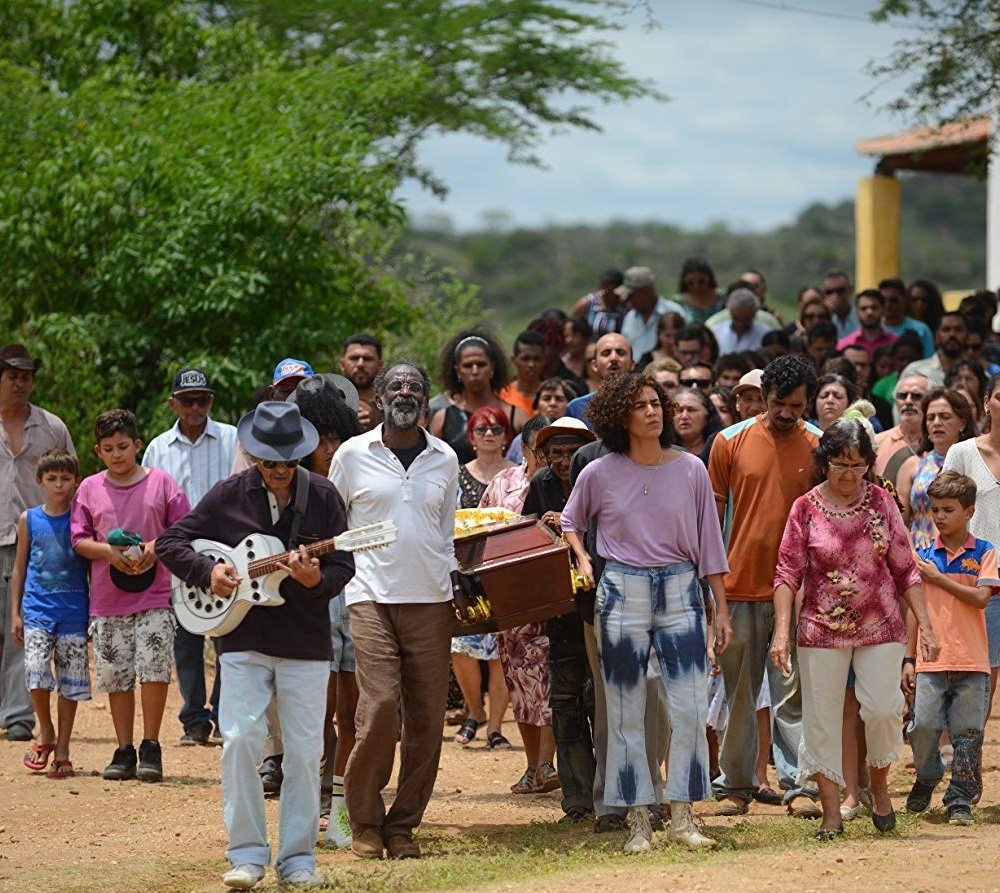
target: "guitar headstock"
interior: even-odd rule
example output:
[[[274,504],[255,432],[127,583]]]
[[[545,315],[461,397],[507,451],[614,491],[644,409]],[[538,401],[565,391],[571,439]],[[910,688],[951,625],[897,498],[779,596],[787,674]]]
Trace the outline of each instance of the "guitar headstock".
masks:
[[[388,520],[365,525],[347,531],[335,538],[335,546],[340,550],[354,552],[371,550],[383,547],[397,541],[397,529],[394,521]]]

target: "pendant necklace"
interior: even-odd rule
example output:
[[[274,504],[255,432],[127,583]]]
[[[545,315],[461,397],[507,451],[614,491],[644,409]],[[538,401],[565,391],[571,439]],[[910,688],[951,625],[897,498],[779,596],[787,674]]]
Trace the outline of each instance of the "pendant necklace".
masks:
[[[648,496],[649,485],[658,468],[662,465],[664,450],[661,448],[659,459],[647,478],[647,479],[643,486],[643,496]]]

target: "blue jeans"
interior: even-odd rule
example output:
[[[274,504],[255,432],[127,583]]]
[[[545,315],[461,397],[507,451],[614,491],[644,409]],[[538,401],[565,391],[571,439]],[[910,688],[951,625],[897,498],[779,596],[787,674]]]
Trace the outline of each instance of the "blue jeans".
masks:
[[[195,726],[218,722],[218,713],[221,675],[218,658],[216,660],[216,673],[210,700],[210,709],[205,706],[206,688],[204,665],[204,636],[194,634],[178,625],[176,629],[174,644],[174,656],[179,689],[184,702],[177,716],[186,733]]]
[[[546,621],[546,631],[549,641],[550,706],[557,758],[557,770],[562,793],[562,808],[566,812],[573,808],[594,809],[593,793],[595,770],[595,760],[592,733],[594,702],[584,638],[583,621],[576,612]]]
[[[917,673],[916,694],[909,734],[918,782],[934,787],[944,778],[945,766],[939,752],[939,741],[942,731],[947,729],[954,750],[950,783],[943,800],[945,806],[970,805],[981,787],[978,769],[984,734],[984,727],[989,704],[990,674],[979,672],[940,671]]]
[[[785,802],[803,794],[815,799],[818,793],[813,786],[800,786],[796,780],[798,752],[802,734],[802,704],[794,630],[791,638],[790,655],[792,673],[787,677],[770,662],[768,654],[774,627],[774,607],[772,601],[737,601],[728,603],[734,638],[726,651],[718,656],[724,679],[730,713],[720,753],[721,775],[712,783],[716,798],[737,797],[749,802],[759,786],[754,772],[759,745],[756,718],[756,705],[765,670],[768,678],[773,716],[772,745],[779,786],[785,791]]]
[[[706,730],[708,706],[705,694],[707,687],[706,614],[696,571],[691,562],[660,568],[637,568],[608,560],[597,593],[598,648],[609,722],[604,802],[612,806],[650,805],[657,800],[647,758],[645,719],[647,695],[647,668],[651,650],[655,650],[666,690],[670,731],[666,794],[667,800],[692,802],[706,799],[710,794]]]
[[[279,811],[279,850],[276,868],[279,879],[301,869],[315,870],[314,849],[319,827],[319,767],[323,744],[323,730],[329,662],[275,658],[255,651],[225,653],[220,657],[227,681],[222,688],[219,721],[224,741],[221,768],[223,815],[230,844],[225,855],[233,866],[248,864],[267,866],[271,860],[263,793],[257,770],[263,751],[265,734],[264,712],[274,694],[284,739],[283,780]]]

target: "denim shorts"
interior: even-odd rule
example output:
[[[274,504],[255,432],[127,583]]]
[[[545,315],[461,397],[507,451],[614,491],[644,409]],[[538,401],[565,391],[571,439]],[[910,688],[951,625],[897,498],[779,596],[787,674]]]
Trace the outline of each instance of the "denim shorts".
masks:
[[[330,672],[356,672],[356,655],[349,624],[349,613],[342,593],[329,601],[333,657],[329,665]]]

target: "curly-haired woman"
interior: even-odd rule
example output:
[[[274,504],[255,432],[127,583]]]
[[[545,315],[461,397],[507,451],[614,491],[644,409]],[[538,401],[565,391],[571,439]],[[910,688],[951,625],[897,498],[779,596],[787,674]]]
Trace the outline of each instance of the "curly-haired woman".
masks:
[[[523,409],[510,405],[497,395],[510,381],[509,367],[499,344],[485,332],[465,329],[452,337],[441,352],[440,379],[453,404],[436,412],[431,420],[430,429],[432,434],[446,441],[455,451],[461,464],[466,464],[476,458],[466,431],[470,416],[475,410],[487,406],[497,407],[507,417],[514,432],[519,432],[529,416]]]
[[[655,648],[667,694],[671,738],[668,755],[667,796],[671,803],[671,838],[694,849],[715,844],[694,825],[691,803],[711,796],[705,730],[707,714],[706,688],[710,645],[699,577],[706,578],[716,599],[717,649],[724,650],[732,636],[722,578],[728,567],[708,472],[698,458],[673,448],[668,399],[654,378],[637,373],[609,377],[590,403],[587,413],[610,453],[589,464],[580,475],[562,516],[562,528],[577,558],[580,574],[591,576],[591,562],[581,537],[592,517],[598,521],[597,551],[607,561],[598,589],[595,618],[601,673],[607,697],[608,733],[605,804],[630,807],[630,832],[624,852],[641,853],[652,846],[648,807],[655,797],[646,759],[644,717],[647,663]]]

